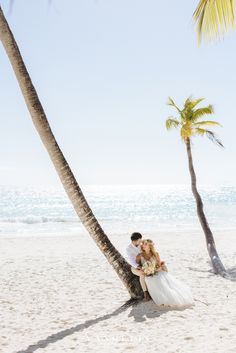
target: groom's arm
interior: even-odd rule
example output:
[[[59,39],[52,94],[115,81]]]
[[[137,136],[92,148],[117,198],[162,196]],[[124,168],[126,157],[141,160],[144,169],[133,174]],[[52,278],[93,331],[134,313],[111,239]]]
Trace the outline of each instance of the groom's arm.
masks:
[[[128,247],[126,250],[126,252],[129,264],[133,267],[137,268],[138,265],[136,261],[135,257],[132,253]]]

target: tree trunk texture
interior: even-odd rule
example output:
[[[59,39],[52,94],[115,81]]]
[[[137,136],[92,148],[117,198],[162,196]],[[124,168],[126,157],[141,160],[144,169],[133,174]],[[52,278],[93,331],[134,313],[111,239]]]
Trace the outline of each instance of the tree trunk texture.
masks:
[[[224,277],[229,277],[223,265],[217,252],[213,235],[209,226],[204,212],[202,199],[197,189],[197,182],[192,159],[191,144],[190,138],[186,138],[185,142],[187,150],[189,170],[191,178],[191,186],[194,197],[196,202],[197,210],[197,214],[202,228],[204,232],[207,246],[207,249],[212,263],[213,269],[216,274],[219,274]]]
[[[0,40],[1,40],[14,71],[22,93],[36,129],[52,161],[65,190],[72,203],[74,208],[82,223],[99,248],[113,267],[127,289],[132,298],[139,298],[142,294],[139,278],[131,273],[131,267],[113,245],[101,227],[89,206],[59,146],[55,138],[51,129],[45,113],[32,82],[16,42],[0,6]]]

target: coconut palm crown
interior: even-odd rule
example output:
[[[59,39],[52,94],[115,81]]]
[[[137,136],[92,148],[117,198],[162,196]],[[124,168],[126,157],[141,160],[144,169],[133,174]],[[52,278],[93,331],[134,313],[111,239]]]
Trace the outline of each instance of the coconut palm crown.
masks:
[[[198,37],[198,41],[200,44],[202,37],[204,37],[209,40],[222,36],[226,32],[235,27],[235,12],[236,0],[200,0],[198,5],[193,15],[193,18],[196,24],[197,33]]]
[[[218,139],[213,131],[209,129],[209,126],[221,126],[218,122],[211,120],[202,120],[204,115],[209,115],[214,113],[213,106],[209,105],[205,107],[195,108],[199,103],[204,100],[204,98],[194,99],[190,97],[185,100],[184,106],[182,110],[176,105],[172,98],[169,97],[167,103],[170,106],[174,107],[178,111],[180,118],[170,117],[166,120],[166,127],[168,130],[173,128],[180,129],[180,134],[182,139],[190,138],[197,135],[206,136],[218,145],[223,147],[222,142]]]

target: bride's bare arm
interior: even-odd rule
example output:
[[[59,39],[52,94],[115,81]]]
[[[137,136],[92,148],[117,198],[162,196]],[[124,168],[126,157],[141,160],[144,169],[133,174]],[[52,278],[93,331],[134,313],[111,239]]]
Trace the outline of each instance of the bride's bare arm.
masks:
[[[157,271],[161,271],[162,269],[162,261],[161,261],[159,253],[156,253],[156,257],[157,263],[156,265]]]
[[[156,253],[157,265],[157,266],[161,266],[161,261],[159,253]]]
[[[157,271],[161,271],[163,270],[167,272],[168,272],[165,262],[166,261],[162,261],[160,258],[159,254],[157,252],[156,256],[158,265],[157,263]]]

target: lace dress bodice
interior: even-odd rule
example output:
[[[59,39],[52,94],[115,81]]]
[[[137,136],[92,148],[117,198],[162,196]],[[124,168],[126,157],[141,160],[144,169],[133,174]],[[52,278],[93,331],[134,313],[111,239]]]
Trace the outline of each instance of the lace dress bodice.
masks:
[[[153,256],[148,260],[146,259],[141,255],[141,265],[142,265],[146,262],[151,262],[156,264],[157,262],[156,258]]]

